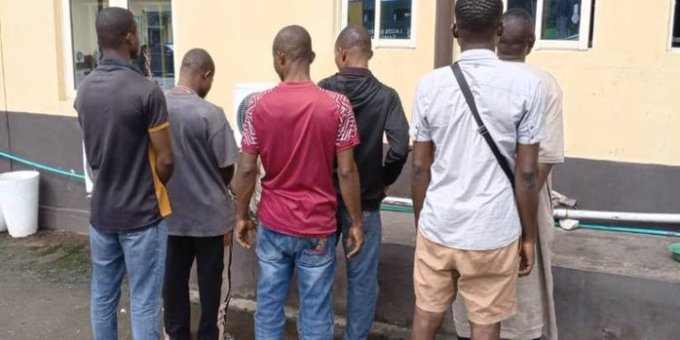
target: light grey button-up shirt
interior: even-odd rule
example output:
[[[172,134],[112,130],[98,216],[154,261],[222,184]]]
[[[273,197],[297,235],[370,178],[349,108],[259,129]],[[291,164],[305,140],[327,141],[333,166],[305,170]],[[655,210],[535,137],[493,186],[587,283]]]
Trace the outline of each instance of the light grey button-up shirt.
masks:
[[[482,136],[454,76],[449,66],[435,70],[423,77],[418,85],[414,102],[411,135],[416,142],[432,141],[435,146],[435,156],[431,171],[431,177],[419,223],[419,229],[428,240],[451,248],[469,250],[489,250],[501,248],[514,242],[521,235],[521,225],[512,187]],[[534,74],[515,65],[503,62],[490,50],[471,50],[461,53],[459,60],[460,65],[473,93],[481,117],[494,140],[513,168],[517,144],[537,144],[543,139],[545,107],[541,79]]]

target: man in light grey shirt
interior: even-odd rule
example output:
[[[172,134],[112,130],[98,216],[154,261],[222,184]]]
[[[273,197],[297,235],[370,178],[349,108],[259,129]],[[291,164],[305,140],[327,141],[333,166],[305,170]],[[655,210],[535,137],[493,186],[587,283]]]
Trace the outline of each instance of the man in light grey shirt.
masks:
[[[538,177],[538,185],[542,188],[539,197],[537,251],[535,268],[530,275],[519,280],[518,285],[518,313],[502,323],[501,334],[502,339],[535,339],[554,340],[558,339],[553,292],[553,278],[551,268],[551,245],[555,228],[550,193],[550,174],[553,166],[564,162],[564,152],[562,106],[562,92],[558,83],[550,74],[532,65],[525,63],[527,55],[531,52],[535,39],[535,29],[534,20],[525,9],[511,8],[503,16],[503,33],[499,41],[497,52],[500,59],[511,63],[539,76],[542,81],[546,105],[545,113],[546,137],[540,142]],[[470,333],[466,312],[462,303],[456,301],[453,307],[455,328],[460,340],[469,339]]]
[[[225,243],[230,245],[232,232],[235,222],[235,207],[228,188],[239,153],[232,131],[221,108],[203,99],[210,90],[215,70],[214,62],[208,53],[201,49],[192,49],[183,58],[178,86],[166,93],[173,146],[177,163],[174,178],[168,185],[169,194],[174,210],[172,217],[167,220],[169,227],[168,250],[164,287],[165,329],[170,339],[190,339],[190,308],[188,284],[191,266],[195,258],[197,264],[199,289],[201,304],[201,318],[198,331],[198,339],[217,339],[219,332],[217,324],[220,301]]]
[[[501,0],[458,0],[455,6],[456,23],[453,30],[462,50],[457,62],[470,88],[481,118],[502,155],[514,170],[515,190],[485,140],[457,81],[451,67],[440,68],[423,77],[418,85],[414,103],[411,135],[414,140],[412,190],[418,236],[414,260],[414,283],[416,302],[412,339],[432,339],[458,292],[467,308],[473,339],[499,339],[500,322],[515,314],[517,276],[530,274],[534,261],[538,191],[536,178],[539,143],[543,138],[544,122],[544,99],[540,77],[514,65],[500,61],[493,51],[502,30],[501,18],[503,7]]]

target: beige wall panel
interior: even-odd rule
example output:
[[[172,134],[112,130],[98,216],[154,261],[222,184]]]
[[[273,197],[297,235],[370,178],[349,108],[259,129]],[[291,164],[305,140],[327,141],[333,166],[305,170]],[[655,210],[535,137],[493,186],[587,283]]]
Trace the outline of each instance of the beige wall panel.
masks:
[[[3,33],[4,23],[3,17],[4,16],[0,15],[0,111],[5,110],[6,105],[5,96],[5,77],[3,69],[4,67],[4,61],[3,57],[4,53],[3,49],[4,39],[2,33]],[[0,0],[0,13],[4,13],[6,11],[4,1],[6,0]]]
[[[597,2],[594,49],[586,51],[556,51],[538,50],[530,57],[530,61],[550,71],[559,80],[565,95],[566,156],[619,161],[680,165],[680,97],[676,94],[680,85],[680,53],[669,49],[671,0],[639,2],[631,0],[601,1]],[[312,35],[317,58],[312,68],[312,76],[316,81],[337,71],[333,62],[333,45],[340,18],[340,0],[298,0],[282,1],[260,0],[238,1],[210,0],[194,1],[174,0],[173,9],[177,70],[184,52],[193,47],[205,47],[215,58],[218,70],[213,90],[209,98],[225,108],[229,118],[233,123],[233,93],[235,84],[248,82],[277,81],[271,62],[271,43],[276,32],[283,26],[296,23],[305,26]],[[12,111],[57,114],[71,116],[75,115],[65,82],[64,63],[61,26],[61,0],[36,0],[26,1],[0,0],[0,16],[2,20],[7,108]],[[417,0],[415,4],[415,48],[377,48],[370,67],[381,80],[398,91],[409,117],[415,85],[419,78],[433,67],[435,1]]]
[[[180,14],[175,15],[176,30],[177,68],[183,55],[189,48],[200,47],[207,49],[215,60],[217,69],[215,81],[209,99],[224,107],[230,120],[233,116],[231,111],[234,87],[237,83],[265,81],[270,82],[278,81],[272,65],[272,52],[271,47],[274,36],[280,28],[290,24],[298,24],[307,28],[312,36],[314,49],[317,55],[312,72],[315,79],[329,72],[332,66],[332,55],[331,38],[333,40],[335,7],[331,1],[300,0],[280,1],[257,0],[251,1],[229,1],[212,0],[208,1],[193,2],[176,1],[175,10]]]
[[[232,118],[233,88],[238,83],[268,81],[278,81],[272,66],[271,45],[276,32],[288,24],[298,24],[307,28],[310,32],[317,57],[312,67],[312,76],[315,81],[337,72],[334,62],[334,43],[340,18],[339,1],[300,0],[282,1],[257,0],[251,1],[226,1],[213,0],[191,3],[176,0],[176,8],[179,15],[175,15],[177,55],[177,66],[184,52],[193,47],[207,48],[216,60],[217,70],[214,86],[209,98],[224,107],[230,119]],[[411,100],[417,79],[432,68],[434,45],[434,1],[417,1],[416,38],[416,48],[376,48],[371,65],[374,72],[381,80],[399,91],[406,109],[410,113]]]
[[[536,51],[528,60],[549,70],[558,80],[563,88],[566,148],[567,156],[593,159],[674,165],[680,165],[680,97],[677,92],[680,87],[680,53],[670,51],[669,46],[671,0],[638,2],[640,1],[627,0],[623,1],[598,1],[595,17],[595,29],[594,48],[588,51]]]
[[[51,0],[35,0],[27,1],[1,0],[0,5],[0,18],[2,22],[3,34],[7,108],[11,111],[69,115],[76,115],[69,100],[64,100],[66,96],[62,94],[63,86],[61,56],[61,40],[59,15],[60,9],[60,2]]]

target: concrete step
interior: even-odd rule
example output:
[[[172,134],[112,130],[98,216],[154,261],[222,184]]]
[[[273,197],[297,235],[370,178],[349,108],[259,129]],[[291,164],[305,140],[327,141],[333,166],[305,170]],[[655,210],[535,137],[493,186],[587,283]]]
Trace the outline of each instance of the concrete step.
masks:
[[[676,321],[680,308],[680,264],[672,259],[667,249],[668,244],[680,240],[663,237],[582,230],[568,232],[557,230],[553,248],[553,272],[555,276],[556,307],[561,339],[680,339],[680,324]],[[375,320],[379,323],[393,326],[397,329],[409,330],[412,321],[414,298],[412,279],[412,268],[415,237],[412,215],[397,213],[383,213],[383,244],[380,257],[378,307]],[[234,293],[238,298],[255,301],[257,262],[253,252],[247,252],[237,246],[234,253],[233,277]],[[334,302],[335,311],[338,316],[345,316],[346,282],[344,260],[339,250]],[[450,314],[442,330],[442,338],[454,339],[454,328]],[[288,304],[292,309],[297,307],[296,284],[292,284]]]

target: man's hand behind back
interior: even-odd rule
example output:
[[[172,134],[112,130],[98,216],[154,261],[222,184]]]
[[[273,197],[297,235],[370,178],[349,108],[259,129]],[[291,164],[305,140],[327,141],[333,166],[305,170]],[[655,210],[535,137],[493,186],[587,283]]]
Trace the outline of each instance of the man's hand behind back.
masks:
[[[224,235],[224,246],[228,246],[229,247],[233,246],[233,234],[234,234],[233,230]]]
[[[536,243],[533,241],[527,240],[521,242],[520,247],[520,260],[519,277],[526,276],[530,274],[535,262],[535,257]]]
[[[236,240],[240,245],[246,249],[251,250],[255,236],[251,237],[250,233],[254,234],[256,230],[254,223],[251,219],[238,219],[237,223],[235,228]]]
[[[349,230],[347,243],[347,247],[351,250],[347,256],[348,260],[352,258],[360,253],[362,249],[364,241],[363,228],[362,224],[353,223]]]

